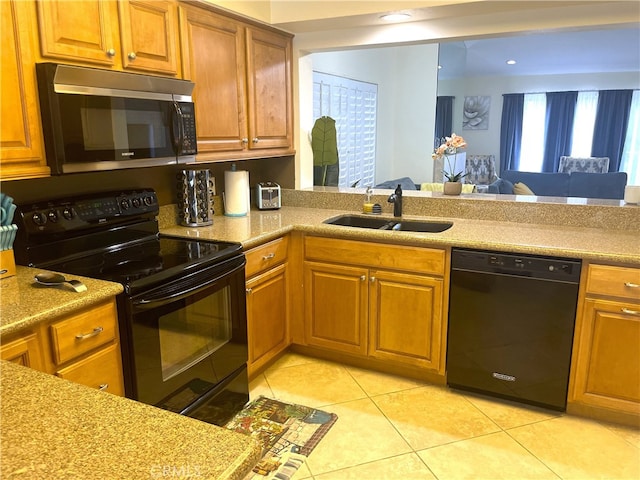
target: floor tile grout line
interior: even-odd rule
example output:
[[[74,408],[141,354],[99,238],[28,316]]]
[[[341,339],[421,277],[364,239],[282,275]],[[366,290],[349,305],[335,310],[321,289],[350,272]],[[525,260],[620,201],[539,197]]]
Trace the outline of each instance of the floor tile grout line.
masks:
[[[547,464],[544,460],[540,458],[533,452],[523,444],[510,434],[509,430],[513,430],[521,427],[514,427],[503,432],[508,435],[511,439],[519,445],[533,457],[546,467],[549,471],[555,475],[560,479],[564,478]],[[540,422],[536,422],[527,425],[531,425],[535,423],[542,423]],[[544,421],[553,420],[551,419],[546,419]]]

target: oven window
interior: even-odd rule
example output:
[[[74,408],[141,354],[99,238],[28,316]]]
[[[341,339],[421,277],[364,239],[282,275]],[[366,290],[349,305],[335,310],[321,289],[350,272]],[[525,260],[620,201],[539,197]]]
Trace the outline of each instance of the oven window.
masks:
[[[231,324],[231,288],[227,286],[212,294],[188,303],[182,308],[159,317],[159,333],[162,375],[164,382],[202,361],[231,340],[232,331]]]

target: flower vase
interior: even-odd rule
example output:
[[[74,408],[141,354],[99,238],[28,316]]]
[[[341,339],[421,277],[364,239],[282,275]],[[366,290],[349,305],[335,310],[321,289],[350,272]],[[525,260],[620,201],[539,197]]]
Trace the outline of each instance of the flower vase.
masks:
[[[443,193],[446,195],[460,195],[462,191],[462,183],[460,182],[452,182],[446,181],[443,185]]]

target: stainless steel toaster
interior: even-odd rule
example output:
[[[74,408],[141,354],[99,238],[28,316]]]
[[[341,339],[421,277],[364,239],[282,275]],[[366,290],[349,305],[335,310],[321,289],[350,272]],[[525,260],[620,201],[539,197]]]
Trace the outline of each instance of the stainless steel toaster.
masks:
[[[260,210],[275,209],[279,209],[281,206],[281,190],[280,185],[274,182],[261,182],[256,185],[255,192],[255,199],[256,205]]]

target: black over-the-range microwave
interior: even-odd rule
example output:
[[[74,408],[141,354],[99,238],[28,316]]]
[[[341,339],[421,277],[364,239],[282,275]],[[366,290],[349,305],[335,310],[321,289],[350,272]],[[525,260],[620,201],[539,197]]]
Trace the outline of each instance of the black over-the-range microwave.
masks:
[[[190,81],[51,63],[36,64],[36,70],[47,161],[54,175],[71,173],[144,167],[194,162],[197,153],[195,111],[191,95],[195,84]]]

